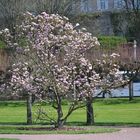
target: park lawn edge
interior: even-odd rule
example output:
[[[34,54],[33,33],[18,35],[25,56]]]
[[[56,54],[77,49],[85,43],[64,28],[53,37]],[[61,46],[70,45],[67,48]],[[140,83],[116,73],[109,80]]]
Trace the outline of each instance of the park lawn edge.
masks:
[[[115,132],[121,130],[118,128],[103,127],[95,126],[88,126],[90,127],[86,126],[86,128],[85,126],[81,126],[77,128],[84,128],[86,129],[84,130],[54,130],[50,131],[46,130],[22,130],[20,129],[29,128],[37,128],[39,127],[40,129],[40,126],[7,126],[3,125],[5,126],[0,126],[0,134],[33,134],[31,135],[38,134],[88,134],[103,133],[110,133]],[[78,126],[74,126],[72,127],[76,127]],[[44,127],[45,126],[41,127],[44,128]]]

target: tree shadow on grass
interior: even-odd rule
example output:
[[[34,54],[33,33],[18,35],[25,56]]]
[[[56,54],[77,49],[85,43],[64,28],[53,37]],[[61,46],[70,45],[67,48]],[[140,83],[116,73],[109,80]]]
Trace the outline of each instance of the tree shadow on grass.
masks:
[[[121,127],[140,127],[140,123],[136,123],[130,122],[132,123],[128,122],[96,122],[91,126],[113,126],[118,127],[116,126]],[[84,122],[68,122],[64,124],[67,126],[89,126]],[[0,125],[20,125],[18,126],[23,125],[27,125],[27,123],[23,122],[18,123],[20,122],[0,122]],[[43,122],[45,123],[34,123],[31,125],[43,125],[41,126],[45,125],[48,125],[49,126],[53,124],[47,123]]]
[[[21,123],[17,122],[0,122],[0,125],[28,125],[26,123],[22,122]]]
[[[121,126],[126,127],[124,126],[129,127],[140,127],[140,123],[126,122],[99,122],[94,124],[97,126]]]
[[[127,122],[96,122],[92,125],[95,126],[121,126],[126,127],[124,126],[129,127],[140,127],[140,123],[135,123],[131,122],[133,123]],[[88,126],[86,123],[82,122],[67,122],[66,125],[70,126],[74,126],[72,125],[77,126]]]
[[[103,105],[111,105],[124,104],[129,104],[133,103],[131,104],[136,103],[140,103],[140,98],[133,98],[133,100],[129,101],[129,98],[106,98],[102,99],[104,98],[100,99],[98,98],[94,101],[97,103],[99,103]]]
[[[21,102],[17,101],[18,102],[14,101],[0,101],[0,107],[22,107],[26,105],[27,104],[23,101],[19,101]]]

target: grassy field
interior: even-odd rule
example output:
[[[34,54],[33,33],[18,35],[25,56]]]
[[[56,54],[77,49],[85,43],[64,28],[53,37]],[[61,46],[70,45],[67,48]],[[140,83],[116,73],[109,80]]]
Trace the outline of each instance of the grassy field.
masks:
[[[140,99],[136,99],[130,102],[129,103],[128,99],[105,99],[103,100],[98,100],[94,101],[95,123],[96,121],[95,125],[135,125],[140,126]],[[0,102],[0,123],[1,125],[8,124],[26,124],[26,109],[25,102],[14,102],[8,101],[10,102]],[[74,112],[67,121],[69,125],[76,125],[81,124],[79,125],[84,125],[86,121],[86,117],[85,113],[86,113],[85,107]],[[54,116],[55,112],[48,106],[44,106],[43,108],[51,115]],[[68,105],[63,105],[63,109],[66,113]],[[37,106],[35,106],[34,105],[33,110],[34,115],[37,110]],[[37,123],[40,123],[38,120]],[[45,123],[46,121],[42,122]],[[35,118],[34,121],[35,123]]]

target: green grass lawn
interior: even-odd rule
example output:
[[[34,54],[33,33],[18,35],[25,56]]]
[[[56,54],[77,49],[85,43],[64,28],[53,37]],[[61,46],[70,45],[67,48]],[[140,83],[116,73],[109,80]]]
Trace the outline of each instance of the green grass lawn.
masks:
[[[15,124],[13,123],[17,124],[24,123],[26,122],[26,109],[25,102],[19,102],[5,101],[6,102],[1,101],[0,104],[0,124]]]
[[[125,125],[136,126],[140,126],[140,99],[136,99],[130,102],[129,103],[128,99],[105,99],[103,100],[97,99],[93,105],[94,106],[95,120],[95,125]],[[77,111],[67,120],[70,122],[79,122],[75,119],[78,119],[80,123],[81,122],[85,122],[86,120],[85,112],[86,110],[84,109],[82,109]]]
[[[93,104],[94,108],[95,116],[95,125],[93,126],[85,126],[86,118],[86,109],[84,108],[78,110],[73,113],[69,118],[67,122],[68,127],[81,127],[85,129],[83,130],[73,130],[69,131],[65,130],[61,130],[61,131],[57,130],[49,131],[41,129],[41,130],[42,131],[29,129],[30,127],[32,128],[36,128],[49,127],[46,120],[44,121],[39,122],[39,121],[36,122],[35,116],[38,106],[39,105],[34,105],[33,107],[33,111],[34,125],[30,126],[26,126],[26,102],[24,101],[1,101],[0,104],[0,133],[3,134],[63,134],[61,133],[69,134],[76,133],[74,134],[85,133],[94,133],[109,132],[113,132],[119,130],[114,128],[106,127],[100,127],[98,126],[115,125],[140,126],[140,99],[138,98],[134,100],[130,102],[129,103],[128,99],[96,99]],[[46,107],[44,104],[43,109],[47,111],[50,115],[55,117],[55,113],[50,106],[46,105]],[[67,104],[63,105],[63,110],[65,114],[69,105],[65,105]],[[43,125],[39,125],[39,123],[42,124],[43,122]]]
[[[100,100],[102,99],[97,99],[93,105],[94,106],[95,118],[96,125],[119,125],[123,124],[124,125],[140,125],[140,99],[135,99],[134,101],[130,102],[129,103],[128,99],[108,99]],[[10,102],[0,102],[0,124],[26,124],[26,109],[25,102],[14,102],[8,101]],[[85,107],[74,112],[69,118],[67,122],[72,125],[73,124],[84,124],[86,121],[86,111]],[[55,116],[55,112],[48,106],[45,106],[43,107],[50,115]],[[66,105],[63,106],[64,112],[66,112],[68,106]],[[33,113],[35,114],[37,106],[34,106],[33,109]],[[46,121],[42,122],[45,123],[45,122]],[[39,123],[41,122],[36,122]]]

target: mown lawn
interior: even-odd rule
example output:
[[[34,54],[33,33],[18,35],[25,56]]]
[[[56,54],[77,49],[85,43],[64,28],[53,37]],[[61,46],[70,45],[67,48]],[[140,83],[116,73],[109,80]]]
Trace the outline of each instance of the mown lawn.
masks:
[[[110,100],[105,100],[102,102],[100,101],[95,103],[95,112],[96,118],[95,120],[97,124],[101,124],[101,125],[105,124],[112,125],[124,125],[122,124],[131,125],[129,124],[134,125],[140,126],[140,99],[136,99],[130,102],[129,103],[128,99],[112,99],[114,100],[108,99]]]
[[[16,101],[1,101],[0,104],[0,124],[12,124],[16,123],[14,124],[25,123],[26,121],[26,109],[25,102],[21,101],[22,102]]]
[[[96,102],[92,105],[94,106],[95,118],[96,125],[123,125],[121,124],[128,125],[140,125],[140,99],[136,99],[130,102],[129,103],[128,99],[108,99],[100,100],[102,99],[97,99],[93,102]],[[13,101],[15,102],[10,101],[4,102],[1,101],[0,104],[0,124],[26,124],[26,108],[25,104],[27,104],[23,101],[17,102]],[[74,112],[69,118],[67,122],[72,125],[81,124],[83,125],[86,121],[86,111],[85,107]],[[36,120],[35,118],[38,106],[34,104],[33,109],[34,123],[44,123],[48,122],[46,120],[42,122]],[[55,117],[55,113],[50,106],[43,106],[43,109],[46,110],[47,113]],[[66,112],[68,107],[67,105],[63,105],[63,109],[65,113]]]

